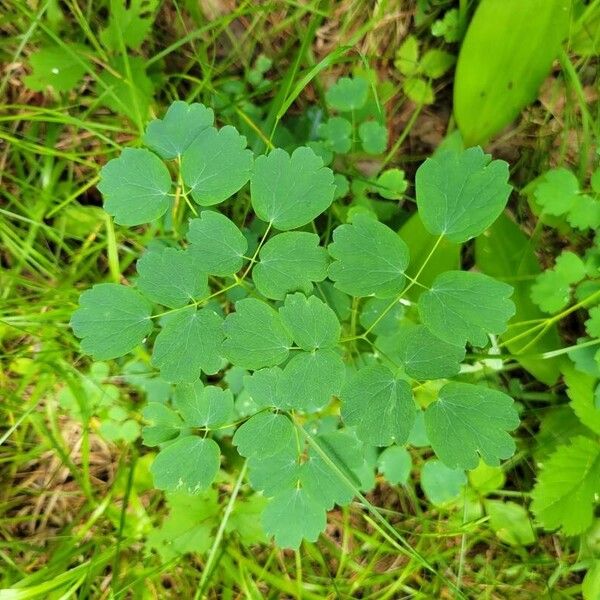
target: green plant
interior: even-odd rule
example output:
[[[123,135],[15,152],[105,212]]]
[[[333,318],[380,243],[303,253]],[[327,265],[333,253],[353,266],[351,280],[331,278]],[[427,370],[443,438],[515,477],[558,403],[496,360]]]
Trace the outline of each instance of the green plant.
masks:
[[[302,539],[314,540],[325,527],[327,510],[348,503],[367,486],[375,449],[405,445],[422,407],[426,435],[438,458],[450,469],[474,469],[481,459],[493,466],[512,455],[516,446],[508,433],[520,423],[511,399],[505,393],[475,383],[479,377],[459,376],[466,344],[483,349],[505,330],[514,310],[509,286],[480,273],[452,270],[437,273],[430,286],[418,280],[442,241],[465,242],[487,229],[504,209],[510,190],[507,165],[473,147],[461,153],[443,152],[424,162],[416,176],[417,206],[425,227],[436,241],[412,278],[406,274],[411,252],[400,236],[367,212],[357,211],[349,221],[329,230],[327,217],[322,238],[334,240],[324,247],[318,234],[322,216],[334,203],[334,175],[308,147],[297,148],[291,155],[278,148],[256,158],[234,127],[214,128],[212,111],[198,104],[175,102],[164,117],[149,124],[144,140],[149,149],[127,149],[102,169],[100,186],[106,210],[123,226],[151,225],[158,237],[140,259],[130,285],[101,283],[83,293],[71,324],[84,352],[103,360],[121,357],[141,345],[152,348],[152,363],[165,381],[176,384],[171,402],[151,402],[145,409],[144,444],[160,448],[151,469],[156,487],[171,492],[193,493],[208,488],[219,473],[223,448],[232,443],[247,462],[250,484],[269,499],[261,519],[265,530],[280,546],[297,547]],[[241,371],[245,396],[235,396],[221,375],[229,363]],[[377,346],[389,335],[396,337],[390,357]],[[406,300],[408,291],[421,292],[413,303]],[[250,199],[243,188],[250,181]],[[237,215],[238,225],[225,214]]]

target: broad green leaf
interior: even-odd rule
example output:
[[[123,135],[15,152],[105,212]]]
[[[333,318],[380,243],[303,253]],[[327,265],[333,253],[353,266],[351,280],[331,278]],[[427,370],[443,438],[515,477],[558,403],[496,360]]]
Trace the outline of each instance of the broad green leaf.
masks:
[[[443,341],[434,335],[424,325],[404,325],[399,328],[397,332],[389,336],[383,336],[377,339],[377,349],[383,351],[385,355],[399,365],[403,367],[407,375],[414,379],[420,380],[449,378],[459,373],[461,363],[465,356],[465,346],[460,346]]]
[[[259,156],[256,160],[251,182],[251,197],[252,205],[258,217],[275,228],[283,231],[297,228],[307,224],[330,207],[335,189],[332,171],[323,166],[323,162],[309,147],[299,147],[290,155],[282,149],[276,149],[266,156]]]
[[[508,183],[508,163],[498,160],[491,160],[491,156],[484,153],[480,147],[473,147],[460,152],[450,151],[442,152],[426,160],[417,171],[415,183],[418,209],[421,218],[427,230],[432,234],[444,236],[454,242],[463,242],[477,236],[492,224],[501,213],[506,205],[511,189]]]
[[[283,322],[292,336],[294,342],[302,349],[310,351],[322,348],[334,347],[339,342],[341,328],[335,313],[328,305],[315,296],[307,297],[300,293],[287,296],[283,305],[279,310]]]
[[[362,108],[367,102],[369,91],[369,85],[366,79],[359,77],[353,78],[347,77],[343,77],[338,79],[334,85],[326,92],[326,101],[329,107],[342,112],[350,112]]]
[[[139,277],[137,281],[137,287],[144,295],[153,301],[171,308],[178,308],[208,295],[208,282],[206,273],[202,271],[193,255],[188,251],[165,247],[165,248],[148,250],[138,261],[136,266]]]
[[[252,400],[259,409],[271,407],[280,407],[280,401],[277,395],[277,387],[283,371],[278,367],[259,369],[250,375],[245,375],[243,379],[245,392],[246,391]]]
[[[470,470],[468,474],[469,483],[472,488],[477,491],[479,495],[486,495],[498,490],[502,489],[506,481],[506,477],[502,466],[493,467],[488,465],[481,460],[478,465],[474,470]]]
[[[162,328],[155,341],[152,357],[152,363],[161,370],[161,378],[174,383],[192,383],[199,379],[201,373],[214,374],[220,369],[222,362],[222,318],[209,308],[196,309],[194,305],[171,313],[162,318],[161,324]]]
[[[107,27],[100,32],[100,40],[109,51],[120,52],[126,47],[137,51],[151,30],[159,0],[131,0],[125,3],[120,0],[110,0],[110,15]]]
[[[212,109],[198,103],[189,104],[182,101],[176,101],[170,105],[163,119],[156,119],[150,122],[143,139],[145,144],[160,155],[163,159],[171,160],[181,156],[199,134],[214,124],[214,114]]]
[[[408,77],[403,83],[402,88],[407,97],[413,102],[419,106],[424,105],[433,104],[435,100],[435,95],[431,83],[419,77]]]
[[[404,272],[409,262],[409,254],[408,247],[398,235],[385,225],[365,213],[356,213],[351,224],[340,225],[334,230],[333,237],[334,242],[328,246],[329,253],[335,259],[329,268],[329,277],[335,282],[335,286],[342,291],[354,296],[363,296],[374,295],[380,298],[387,298],[395,296],[403,289],[405,282]]]
[[[378,459],[378,469],[390,484],[395,485],[405,485],[408,481],[412,465],[412,460],[408,451],[403,446],[390,446],[381,453]]]
[[[287,292],[302,291],[307,294],[311,292],[313,288],[312,282],[319,282],[325,279],[327,275],[328,259],[327,251],[319,245],[319,236],[315,234],[306,232],[285,232],[272,237],[261,249],[259,255],[259,261],[254,267],[252,273],[253,280],[259,292],[268,298],[280,300],[284,299]]]
[[[234,413],[233,396],[231,390],[213,386],[204,386],[200,380],[192,384],[181,384],[176,387],[173,400],[175,406],[183,418],[188,427],[206,427],[210,428],[230,422]]]
[[[274,537],[276,544],[280,547],[298,549],[303,539],[312,542],[316,541],[320,533],[326,528],[326,511],[318,501],[303,488],[297,488],[284,491],[274,496],[265,509],[262,522],[266,535]]]
[[[597,197],[593,197],[586,194],[582,194],[577,196],[574,203],[569,212],[567,219],[568,223],[573,227],[582,230],[590,229],[597,230],[600,226],[600,199]]]
[[[266,459],[277,454],[283,449],[295,447],[296,434],[294,426],[288,417],[282,414],[278,414],[266,411],[255,414],[237,429],[233,438],[233,443],[241,455],[247,458],[256,457],[261,460]]]
[[[421,67],[423,74],[432,79],[436,79],[444,75],[456,62],[456,57],[449,53],[439,49],[434,48],[427,51],[423,56],[421,62]]]
[[[508,299],[514,289],[510,285],[500,282],[480,273],[459,271],[449,271],[438,275],[429,291],[423,293],[419,298],[418,307],[422,323],[435,335],[450,344],[463,345],[467,342],[482,347],[488,344],[488,334],[501,334],[506,330],[508,321],[515,313],[515,307],[512,301]]]
[[[532,526],[530,515],[524,507],[514,502],[510,502],[495,500],[487,500],[484,505],[486,512],[489,517],[489,524],[500,540],[510,545],[517,546],[523,546],[533,544],[536,540],[535,532]]]
[[[335,153],[344,154],[350,151],[352,144],[352,125],[347,119],[340,117],[332,117],[327,121],[319,125],[318,132],[320,137],[324,139],[328,147]]]
[[[595,306],[590,309],[588,313],[589,317],[585,323],[585,329],[590,337],[600,338],[600,306]]]
[[[287,358],[292,341],[290,335],[283,324],[280,315],[266,303],[251,297],[237,301],[235,307],[235,312],[228,315],[223,326],[226,338],[223,347],[224,353],[228,360],[234,365],[249,369],[258,369],[278,365]]]
[[[486,142],[518,116],[522,109],[536,98],[540,86],[550,71],[552,63],[559,53],[562,40],[566,37],[571,19],[568,0],[530,0],[526,2],[519,0],[483,0],[477,7],[462,44],[455,75],[454,96],[454,114],[464,139],[468,145]]]
[[[154,529],[147,534],[146,546],[157,551],[164,562],[169,561],[176,557],[189,553],[201,554],[209,550],[214,538],[213,533],[218,526],[218,521],[221,510],[216,489],[210,488],[203,493],[192,495],[181,492],[167,493],[166,497],[169,513],[158,529]]]
[[[412,35],[408,35],[404,40],[396,52],[394,63],[395,66],[403,75],[408,76],[418,73],[419,69],[419,42],[416,36]]]
[[[345,372],[345,366],[340,356],[336,351],[329,349],[321,349],[310,352],[299,352],[294,355],[284,368],[277,387],[277,395],[281,404],[292,409],[307,412],[314,412],[328,405],[334,395],[338,395],[344,380]]]
[[[253,153],[246,148],[246,139],[233,126],[226,126],[218,130],[213,127],[208,127],[199,133],[184,152],[181,161],[181,173],[184,183],[189,187],[192,198],[201,206],[209,206],[221,203],[230,197],[244,186],[250,178],[253,162]]]
[[[443,37],[445,41],[449,44],[460,40],[461,32],[461,28],[459,20],[459,11],[457,8],[453,8],[446,11],[442,19],[437,19],[431,26],[431,32],[434,37]]]
[[[302,485],[325,509],[330,510],[335,505],[344,506],[349,504],[360,487],[360,481],[356,472],[363,464],[364,460],[362,444],[352,432],[336,430],[315,436],[314,441],[321,450],[335,466],[335,468],[313,447],[309,446],[308,459],[302,464],[299,476]]]
[[[29,56],[32,73],[24,77],[23,81],[29,89],[43,92],[50,86],[57,92],[66,92],[74,88],[81,80],[91,66],[85,57],[87,48],[77,44],[68,44],[66,48],[56,45],[43,47]]]
[[[578,436],[568,445],[559,446],[544,464],[532,493],[533,500],[531,508],[539,522],[549,531],[562,527],[562,531],[567,535],[577,535],[586,530],[592,523],[594,516],[594,505],[600,492],[600,447],[597,441],[583,436]]]
[[[425,423],[428,437],[437,457],[449,467],[454,468],[475,469],[479,462],[479,455],[490,466],[500,465],[500,460],[510,458],[515,450],[515,444],[508,432],[519,426],[519,418],[511,398],[502,392],[485,386],[454,382],[450,382],[442,387],[437,400],[428,406],[425,412]]]
[[[386,150],[388,141],[388,135],[387,128],[383,125],[375,121],[365,121],[359,127],[359,135],[363,149],[366,153],[374,155],[383,153]]]
[[[398,200],[402,199],[408,186],[408,183],[405,178],[405,174],[403,170],[395,168],[383,171],[377,178],[375,182],[375,189],[381,197],[391,200]]]
[[[407,440],[415,418],[416,409],[409,384],[405,380],[396,379],[391,371],[382,365],[375,364],[363,368],[347,380],[340,395],[342,402],[342,417],[347,426],[355,426],[357,435],[363,442],[375,446],[388,446],[393,443],[404,444]]]
[[[538,203],[542,208],[544,213],[550,215],[559,216],[568,213],[574,205],[579,191],[579,183],[577,178],[570,170],[563,168],[557,168],[544,173],[542,180],[535,188],[534,195]]]
[[[597,378],[593,375],[583,373],[579,370],[569,361],[562,365],[564,378],[564,382],[567,387],[566,391],[568,396],[571,401],[570,406],[581,422],[584,425],[597,435],[600,435],[600,410],[597,403],[598,393],[598,385]]]
[[[70,324],[76,336],[80,338],[82,351],[93,356],[96,360],[112,359],[126,354],[142,343],[153,327],[151,317],[151,304],[138,292],[128,287],[117,284],[105,283],[95,285],[80,296],[79,308],[73,313]]]
[[[435,505],[442,505],[457,499],[461,495],[463,487],[467,482],[467,478],[463,470],[450,468],[441,462],[435,459],[430,459],[422,467],[420,483],[424,493],[431,503]]]
[[[143,427],[143,440],[144,444],[151,447],[156,446],[176,438],[179,434],[183,425],[181,418],[170,408],[165,404],[157,402],[149,402],[144,409],[142,414],[144,418],[150,425]]]
[[[160,451],[153,463],[151,469],[155,486],[159,489],[169,491],[184,491],[190,494],[195,494],[209,487],[216,477],[220,466],[220,450],[218,444],[210,438],[202,438],[195,436],[185,436],[179,438]]]
[[[301,462],[303,458],[300,454],[297,438],[287,438],[286,445],[278,447],[275,452],[264,457],[259,453],[252,456],[248,459],[249,473],[249,480],[254,490],[262,492],[266,497],[271,497],[283,491],[295,488],[300,484],[300,477],[302,470]]]
[[[567,305],[571,299],[571,286],[564,278],[561,273],[555,270],[548,270],[538,274],[530,290],[531,300],[543,311],[549,314],[553,314],[559,311]]]
[[[242,233],[232,221],[225,216],[217,212],[206,210],[201,213],[199,217],[190,220],[187,238],[190,243],[190,251],[194,256],[199,268],[212,275],[225,276],[235,273],[241,269],[248,246],[247,240]]]
[[[101,169],[98,187],[104,198],[104,209],[115,218],[116,223],[129,226],[138,225],[154,221],[163,215],[170,208],[172,201],[169,194],[171,187],[171,177],[164,163],[153,153],[144,149],[125,148],[119,157],[111,160]]]

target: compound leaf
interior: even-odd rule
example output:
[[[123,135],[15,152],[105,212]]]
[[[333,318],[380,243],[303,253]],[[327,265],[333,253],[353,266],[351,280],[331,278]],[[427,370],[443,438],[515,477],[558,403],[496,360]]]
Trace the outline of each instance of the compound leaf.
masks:
[[[332,117],[327,121],[319,125],[318,132],[320,137],[325,140],[327,147],[336,153],[344,154],[350,151],[352,144],[352,125],[347,119],[340,117]]]
[[[332,204],[335,188],[332,170],[323,166],[323,161],[309,147],[299,147],[290,155],[282,149],[276,149],[266,156],[258,156],[251,182],[251,201],[257,216],[277,229],[285,231],[297,228],[307,224],[327,209]]]
[[[461,361],[465,358],[465,348],[444,341],[435,336],[424,325],[402,325],[395,334],[378,337],[377,342],[377,348],[384,352],[386,356],[404,367],[406,374],[415,379],[420,380],[437,379],[451,377],[459,373]]]
[[[432,234],[443,235],[453,242],[463,242],[480,234],[495,221],[506,205],[511,189],[508,183],[508,163],[498,160],[491,160],[491,156],[483,153],[481,147],[473,147],[465,150],[461,153],[450,151],[441,152],[426,160],[417,171],[415,180],[418,211],[425,227]]]
[[[410,386],[406,381],[395,378],[393,373],[385,366],[375,364],[362,368],[346,382],[341,392],[342,406],[342,417],[346,425],[356,427],[357,436],[365,443],[375,446],[388,446],[393,443],[402,444],[407,441],[416,415],[416,409]]]
[[[176,101],[170,105],[163,119],[156,119],[150,122],[143,139],[144,143],[164,159],[171,160],[181,156],[199,134],[214,123],[214,112],[202,104],[196,103],[189,104],[182,101]]]
[[[264,510],[262,523],[266,534],[274,537],[276,544],[281,547],[295,549],[299,547],[303,539],[314,542],[325,528],[326,524],[326,511],[318,500],[304,488],[287,489],[274,496]]]
[[[256,457],[262,460],[277,454],[283,449],[295,447],[295,433],[294,426],[287,416],[265,411],[256,414],[239,427],[234,434],[233,443],[237,448],[239,453],[246,458]]]
[[[81,338],[81,349],[98,360],[116,358],[128,353],[141,343],[152,329],[151,312],[152,306],[143,296],[133,289],[119,284],[106,283],[95,285],[81,295],[78,309],[73,313],[70,324],[76,336]]]
[[[182,155],[181,166],[181,173],[184,183],[189,187],[193,199],[201,206],[209,206],[221,203],[242,188],[250,178],[253,162],[253,153],[246,146],[246,139],[233,126],[226,126],[218,130],[213,127],[208,127],[198,134]]]
[[[171,178],[168,170],[164,163],[153,153],[145,149],[125,148],[119,157],[111,160],[101,169],[98,190],[103,194],[105,211],[113,216],[118,224],[130,226],[151,222],[162,216],[171,207],[171,199],[169,194],[171,187]]]
[[[283,305],[279,310],[283,322],[292,336],[294,342],[302,349],[308,351],[336,346],[340,338],[341,326],[334,311],[326,304],[315,296],[307,297],[300,293],[287,296]]]
[[[231,363],[237,366],[249,369],[256,369],[278,365],[287,358],[292,341],[290,335],[284,326],[280,316],[277,312],[264,302],[253,298],[245,298],[235,303],[236,311],[228,315],[224,323],[224,330],[226,337],[223,347],[225,355]]]
[[[434,335],[451,344],[463,345],[467,342],[477,346],[485,346],[488,341],[487,334],[501,334],[506,330],[508,321],[515,313],[514,303],[508,299],[514,290],[511,286],[480,273],[457,271],[448,271],[436,277],[430,289],[419,297],[418,308],[422,323],[426,325]]]
[[[501,459],[506,459],[513,455],[515,448],[514,441],[507,432],[515,429],[519,424],[519,417],[513,405],[513,399],[502,392],[482,386],[455,382],[450,382],[443,386],[439,393],[438,399],[427,407],[424,417],[427,434],[434,451],[441,461],[451,468],[475,469],[479,462],[479,455],[490,467],[499,465]]]
[[[583,436],[578,436],[568,445],[559,446],[543,466],[532,494],[533,502],[531,507],[538,520],[547,529],[551,530],[561,527],[566,535],[576,535],[582,533],[592,524],[594,512],[593,507],[600,490],[600,448],[597,441]]]
[[[174,404],[188,427],[212,427],[225,424],[231,420],[234,411],[233,396],[231,390],[213,386],[204,386],[200,380],[192,384],[181,384],[176,387],[173,398]]]
[[[208,374],[214,374],[220,369],[222,362],[222,318],[209,308],[196,309],[193,305],[164,316],[161,323],[162,328],[156,339],[152,356],[152,363],[161,370],[161,378],[174,383],[193,383],[199,378],[202,371]]]
[[[270,299],[283,299],[287,293],[295,291],[302,291],[308,294],[313,290],[312,281],[320,282],[327,277],[328,258],[327,251],[319,245],[319,236],[315,234],[306,232],[285,232],[271,238],[261,249],[259,255],[259,262],[253,267],[252,278],[259,292]]]
[[[210,438],[202,438],[195,436],[183,436],[174,441],[159,452],[151,467],[155,486],[159,489],[169,491],[184,491],[190,494],[195,494],[209,487],[216,477],[220,466],[220,450],[218,444]]]
[[[171,308],[179,308],[204,296],[208,295],[208,282],[206,273],[202,271],[190,252],[173,248],[166,247],[147,251],[138,261],[136,266],[139,276],[137,283],[138,289],[147,297],[153,301]]]
[[[201,213],[199,217],[190,220],[187,238],[190,243],[190,250],[198,263],[199,268],[212,275],[223,276],[230,275],[239,271],[243,264],[245,254],[248,248],[247,240],[235,224],[225,216],[217,212],[206,210]]]
[[[354,296],[367,296],[373,294],[380,298],[388,298],[396,295],[403,289],[405,281],[404,273],[409,261],[409,253],[408,248],[401,238],[388,227],[367,214],[360,212],[354,215],[352,223],[338,226],[333,233],[334,242],[328,246],[329,253],[335,259],[329,268],[329,277],[335,282],[335,286],[342,291]]]
[[[306,412],[314,412],[326,406],[334,395],[338,395],[344,380],[345,372],[345,367],[341,357],[332,349],[321,349],[310,352],[300,352],[294,355],[285,367],[278,383],[277,394],[280,403],[284,406]]]

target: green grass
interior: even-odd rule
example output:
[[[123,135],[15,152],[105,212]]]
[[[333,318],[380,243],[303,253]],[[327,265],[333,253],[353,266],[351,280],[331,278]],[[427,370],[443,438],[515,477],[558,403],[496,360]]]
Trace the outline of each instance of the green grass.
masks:
[[[60,391],[67,386],[83,406],[88,365],[67,325],[80,292],[96,282],[119,281],[130,271],[140,249],[156,235],[153,227],[121,232],[102,211],[95,187],[100,167],[124,146],[135,142],[147,118],[136,108],[133,120],[105,108],[101,96],[109,94],[96,73],[89,73],[73,92],[31,92],[23,83],[31,53],[49,39],[60,45],[74,38],[87,44],[97,65],[109,62],[98,36],[102,26],[96,3],[66,0],[62,30],[51,19],[56,2],[3,1],[0,138],[0,598],[44,598],[344,598],[580,598],[584,565],[579,562],[579,545],[568,538],[540,532],[536,543],[526,548],[502,544],[483,516],[473,521],[460,511],[435,508],[425,500],[416,480],[403,489],[381,484],[365,500],[331,513],[327,533],[315,544],[304,544],[296,555],[265,545],[247,548],[225,528],[207,553],[162,561],[144,542],[166,511],[161,494],[150,488],[148,452],[139,444],[109,444],[99,434],[96,420],[84,427],[59,406]],[[287,116],[311,105],[323,105],[324,85],[332,76],[369,65],[393,82],[390,122],[395,151],[385,161],[410,171],[432,148],[427,126],[439,124],[435,109],[418,110],[404,99],[392,66],[394,50],[407,28],[427,41],[428,25],[448,6],[435,9],[418,28],[411,19],[416,3],[386,3],[273,1],[262,3],[243,1],[232,11],[195,23],[184,3],[164,2],[140,54],[148,67],[162,73],[149,111],[158,115],[172,99],[209,102],[221,96],[225,83],[239,80],[259,51],[276,58],[266,88],[239,96],[228,114],[248,124],[268,146]],[[520,155],[514,174],[523,185],[547,166],[549,150],[567,158],[572,150],[569,134],[580,135],[586,150],[594,145],[598,129],[598,112],[583,101],[589,65],[564,54],[560,61],[574,95],[567,100],[563,120],[539,105],[495,145],[499,154]],[[530,434],[537,428],[537,399],[527,406],[519,453],[504,468],[509,484],[491,497],[527,500],[535,472]],[[247,493],[246,484],[223,472],[218,487],[224,520],[231,492]],[[138,419],[143,398],[112,370],[110,379]],[[554,399],[556,393],[528,379],[523,381],[527,394]],[[248,111],[249,100],[268,106],[262,129]],[[439,84],[439,112],[449,108],[451,77]],[[515,206],[527,226],[533,220],[525,206]],[[423,462],[423,453],[415,452],[415,463]]]

